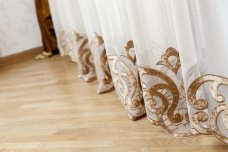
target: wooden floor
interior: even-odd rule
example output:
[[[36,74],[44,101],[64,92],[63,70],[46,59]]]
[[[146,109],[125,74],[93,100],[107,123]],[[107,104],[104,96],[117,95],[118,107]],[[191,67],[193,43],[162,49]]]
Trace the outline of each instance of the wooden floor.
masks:
[[[0,152],[120,152],[127,151],[131,152],[162,151],[185,152],[189,151],[193,152],[197,151],[206,152],[211,152],[228,151],[228,145],[211,136],[203,136],[191,138],[175,138],[168,135],[159,127],[152,126],[145,118],[135,122],[130,121],[114,92],[102,95],[96,95],[96,81],[88,84],[77,78],[77,72],[76,65],[67,58],[62,58],[57,56],[44,61],[27,61],[13,65],[0,69]]]

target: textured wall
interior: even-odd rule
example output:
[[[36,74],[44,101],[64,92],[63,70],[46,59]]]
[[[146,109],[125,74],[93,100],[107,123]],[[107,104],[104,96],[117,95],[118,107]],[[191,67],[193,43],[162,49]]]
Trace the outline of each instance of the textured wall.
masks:
[[[35,9],[34,0],[0,0],[0,56],[4,56],[12,54],[39,46],[41,46],[41,38],[37,19]]]

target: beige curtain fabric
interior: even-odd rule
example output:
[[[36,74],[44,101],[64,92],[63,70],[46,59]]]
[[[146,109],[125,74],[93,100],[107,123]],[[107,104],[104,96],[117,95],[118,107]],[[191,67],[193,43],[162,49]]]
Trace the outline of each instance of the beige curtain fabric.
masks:
[[[125,108],[130,119],[135,120],[139,119],[145,115],[145,110],[139,78],[138,71],[135,61],[134,45],[133,45],[129,22],[128,21],[127,12],[126,8],[125,1],[119,0],[114,1],[114,0],[109,1],[105,0],[95,1],[96,6],[102,31],[103,36],[105,43],[107,53],[111,72],[117,96],[119,97],[121,102]]]
[[[113,90],[114,88],[110,71],[108,64],[107,56],[104,42],[103,40],[100,26],[96,9],[94,1],[88,0],[79,0],[79,4],[84,23],[86,30],[87,35],[93,57],[95,59],[94,62],[98,83],[97,93],[99,94],[108,92]]]
[[[69,55],[72,61],[77,62],[78,67],[79,71],[78,72],[78,76],[87,82],[89,82],[96,79],[96,77],[94,63],[87,36],[85,27],[80,9],[78,0],[49,0],[50,7],[53,18],[54,25],[57,35],[58,43],[58,47],[60,51],[61,55]],[[79,11],[77,12],[79,13],[74,13],[75,10]]]
[[[108,79],[109,84],[114,86],[117,94],[126,110],[128,115],[132,120],[136,120],[142,117],[146,114],[149,121],[154,125],[160,126],[173,136],[191,136],[205,134],[211,134],[228,144],[228,104],[227,100],[228,82],[228,59],[228,43],[226,43],[228,36],[228,22],[227,18],[228,10],[228,2],[225,0],[183,0],[179,1],[175,0],[98,0],[79,0],[78,4],[74,1],[71,5],[78,5],[79,9],[68,11],[71,14],[81,14],[81,20],[72,17],[83,25],[85,31],[78,29],[76,33],[86,33],[82,39],[76,39],[76,44],[71,45],[65,44],[66,47],[72,48],[80,46],[86,38],[88,42],[82,52],[86,52],[87,48],[92,51],[91,58],[86,57],[87,61],[91,62],[90,66],[92,66],[92,57],[97,71],[99,86],[104,86],[104,78],[109,76],[104,71],[111,73],[112,79]],[[82,78],[83,76],[83,63],[78,65]],[[65,23],[71,23],[72,19],[66,19]],[[53,12],[64,13],[57,10],[53,7]],[[105,67],[105,70],[101,70],[101,67]],[[68,41],[75,43],[75,40]]]

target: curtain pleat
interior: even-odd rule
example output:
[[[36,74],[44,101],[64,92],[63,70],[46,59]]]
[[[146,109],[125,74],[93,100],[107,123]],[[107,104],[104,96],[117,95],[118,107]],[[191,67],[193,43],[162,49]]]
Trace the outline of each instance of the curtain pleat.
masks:
[[[145,115],[145,111],[144,102],[142,96],[142,92],[139,79],[138,70],[136,65],[135,58],[134,46],[130,29],[130,25],[128,19],[125,1],[119,0],[113,0],[109,1],[105,0],[98,0],[100,1],[95,1],[98,14],[103,36],[108,57],[108,61],[113,79],[113,83],[115,87],[116,92],[121,102],[126,110],[129,117],[133,120],[137,120]]]
[[[96,9],[95,2],[90,0],[79,0],[79,4],[84,23],[90,46],[93,57],[95,59],[94,62],[97,78],[98,82],[98,86],[97,91],[98,94],[105,93],[112,91],[114,89],[111,76],[110,69],[109,69],[107,56],[104,42],[101,31],[101,29]]]
[[[228,36],[228,22],[227,18],[228,10],[228,2],[225,0],[158,0],[54,0],[50,0],[51,10],[58,39],[58,45],[63,55],[67,54],[77,63],[79,71],[79,76],[86,81],[91,81],[97,77],[98,81],[98,86],[97,93],[105,93],[111,91],[114,87],[117,95],[131,120],[137,120],[146,115],[149,121],[154,125],[160,126],[170,134],[174,136],[190,136],[204,134],[212,134],[224,142],[228,143],[228,103],[227,99],[228,85],[228,50],[228,43],[226,43]]]

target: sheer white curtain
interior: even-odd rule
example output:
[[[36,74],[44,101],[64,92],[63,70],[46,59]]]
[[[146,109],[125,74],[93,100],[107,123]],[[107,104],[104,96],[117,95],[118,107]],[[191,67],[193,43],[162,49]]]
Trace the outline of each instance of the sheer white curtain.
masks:
[[[144,116],[145,112],[144,103],[143,104],[142,93],[138,77],[138,71],[135,62],[134,46],[131,40],[132,38],[129,24],[128,19],[125,1],[119,0],[99,0],[95,1],[100,23],[108,57],[112,76],[117,95],[118,95],[122,103],[127,111],[129,116],[132,120],[136,120]]]
[[[228,21],[226,20],[228,3],[224,0],[215,1],[211,0],[207,1],[187,0],[180,1],[172,0],[162,0],[158,1],[154,0],[127,0],[127,9],[135,46],[137,61],[139,68],[144,97],[148,118],[153,124],[162,126],[174,135],[183,136],[195,134],[213,134],[223,141],[227,142],[228,135],[227,120],[227,105],[226,96],[228,82],[226,69],[228,53],[226,40],[228,35],[227,26]]]
[[[93,60],[89,46],[88,41],[86,34],[86,30],[82,17],[78,0],[50,0],[49,2],[53,19],[54,25],[57,35],[58,42],[58,46],[62,55],[68,54],[71,58],[74,61],[78,63],[79,72],[78,76],[82,78],[87,82],[94,80],[96,78]]]
[[[107,59],[107,57],[104,42],[102,36],[100,25],[98,18],[98,17],[94,0],[79,0],[79,3],[81,12],[86,30],[90,45],[91,51],[93,55],[96,72],[97,77],[98,81],[98,86],[97,93],[99,94],[108,92],[113,90],[113,85],[111,75],[108,64]]]
[[[82,20],[81,13],[80,11],[76,11],[78,12],[74,14],[75,10],[79,10],[79,6],[75,0],[49,0],[50,7],[52,15],[54,27],[56,32],[58,41],[58,45],[61,55],[70,55],[73,61],[77,62],[77,54],[73,53],[76,48],[76,39],[75,35],[76,31],[78,33],[85,34],[85,28]]]
[[[228,31],[227,27],[228,23],[227,19],[228,9],[227,11],[228,3],[226,0],[220,0],[216,1],[210,0],[205,0],[199,1],[196,0],[192,1],[188,1],[184,4],[179,5],[174,5],[177,11],[175,12],[176,18],[176,22],[181,24],[177,25],[177,28],[181,28],[185,31],[189,31],[192,29],[191,35],[186,35],[193,40],[194,43],[189,43],[184,32],[177,33],[179,47],[182,67],[183,67],[183,74],[188,98],[190,117],[191,123],[196,132],[204,134],[213,134],[228,144],[228,136],[227,109],[228,101],[226,100],[228,96],[227,94],[228,90],[227,86],[228,84],[228,73],[226,69],[228,63],[227,59],[228,55],[228,45],[226,41],[228,37]],[[184,23],[181,19],[179,9],[183,5],[189,10],[188,14],[184,14],[187,19]],[[183,24],[190,24],[187,22],[190,22],[192,26],[188,28]]]
[[[162,127],[169,133],[175,136],[188,136],[202,134],[212,134],[228,144],[228,103],[227,99],[228,83],[228,42],[228,22],[227,18],[228,10],[228,2],[225,0],[164,0],[79,0],[79,2],[74,0],[51,0],[53,10],[55,27],[60,31],[68,31],[75,28],[75,32],[88,34],[89,42],[83,52],[88,52],[88,48],[91,48],[95,61],[96,69],[101,69],[103,63],[101,53],[106,50],[113,83],[117,94],[132,120],[136,120],[142,117],[146,112],[148,119],[151,123]],[[68,4],[67,8],[60,9],[67,5]],[[68,24],[73,26],[66,26],[63,24]],[[72,46],[78,46],[78,42]],[[83,76],[83,68],[79,68],[82,72]]]
[[[182,74],[180,64],[180,60],[178,52],[177,41],[175,34],[174,26],[172,18],[170,1],[160,0],[159,1],[155,0],[127,0],[128,14],[133,36],[133,40],[135,44],[135,48],[137,61],[137,65],[139,66],[140,76],[148,119],[154,124],[163,127],[170,133],[177,136],[186,136],[191,135],[191,129],[188,114],[187,104],[184,91]]]

